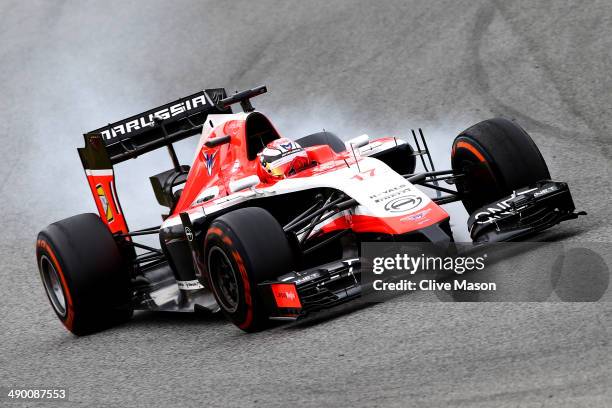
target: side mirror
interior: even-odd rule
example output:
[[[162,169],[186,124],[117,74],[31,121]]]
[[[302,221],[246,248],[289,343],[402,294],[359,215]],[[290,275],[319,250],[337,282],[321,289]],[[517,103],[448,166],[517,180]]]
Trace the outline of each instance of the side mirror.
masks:
[[[213,139],[208,139],[204,144],[205,146],[210,148],[219,146],[230,142],[232,138],[228,135],[225,136],[212,138]]]
[[[231,193],[235,193],[242,190],[249,188],[255,187],[261,183],[261,181],[257,175],[252,175],[241,179],[230,181],[229,186]]]
[[[350,150],[351,146],[355,148],[359,148],[364,146],[368,144],[369,142],[369,137],[366,133],[362,135],[358,136],[347,141],[346,144],[348,149]]]

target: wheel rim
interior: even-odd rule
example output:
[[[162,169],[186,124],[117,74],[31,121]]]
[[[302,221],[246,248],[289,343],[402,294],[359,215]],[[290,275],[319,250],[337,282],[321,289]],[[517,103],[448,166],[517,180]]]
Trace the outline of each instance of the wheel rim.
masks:
[[[227,312],[232,313],[237,310],[239,301],[239,289],[237,277],[233,266],[225,252],[217,246],[213,246],[209,252],[208,257],[208,269],[211,277],[212,285],[218,301]]]
[[[60,279],[55,267],[46,255],[42,255],[40,263],[40,272],[45,289],[53,307],[57,313],[63,317],[66,315],[66,299]]]

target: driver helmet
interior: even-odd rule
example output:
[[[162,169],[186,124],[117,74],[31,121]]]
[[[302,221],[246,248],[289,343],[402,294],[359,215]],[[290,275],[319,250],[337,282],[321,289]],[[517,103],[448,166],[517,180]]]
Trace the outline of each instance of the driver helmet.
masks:
[[[305,168],[309,162],[307,153],[297,142],[284,138],[279,138],[269,143],[260,154],[260,162],[262,167],[266,174],[276,178],[284,178],[296,173]]]

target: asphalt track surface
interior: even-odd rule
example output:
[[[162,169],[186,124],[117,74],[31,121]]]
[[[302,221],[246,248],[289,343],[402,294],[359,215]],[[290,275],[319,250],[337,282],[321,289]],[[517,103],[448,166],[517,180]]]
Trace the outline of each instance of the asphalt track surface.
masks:
[[[402,134],[412,127],[423,126],[442,168],[454,134],[473,123],[498,114],[515,119],[531,133],[547,160],[553,177],[569,182],[578,208],[590,215],[557,227],[543,238],[578,247],[595,242],[608,255],[612,238],[610,195],[610,145],[612,93],[612,3],[608,1],[257,1],[171,1],[111,2],[1,0],[0,5],[0,135],[1,281],[0,386],[68,386],[71,406],[556,406],[612,406],[612,372],[610,340],[612,313],[609,292],[598,302],[520,302],[486,303],[439,302],[432,294],[416,293],[373,306],[323,316],[302,324],[246,336],[219,316],[137,314],[131,323],[85,338],[75,338],[61,327],[47,302],[35,267],[34,244],[37,231],[52,221],[94,209],[75,148],[81,145],[83,132],[206,87],[244,88],[267,83],[270,93],[253,101],[291,138],[324,128],[344,136]],[[166,166],[166,157],[152,155],[119,172],[118,184],[132,228],[158,222],[160,212],[145,177]],[[536,287],[542,278],[526,267],[505,270],[522,288]],[[462,237],[461,209],[455,208],[457,235]],[[180,154],[189,157],[195,141],[183,143]]]

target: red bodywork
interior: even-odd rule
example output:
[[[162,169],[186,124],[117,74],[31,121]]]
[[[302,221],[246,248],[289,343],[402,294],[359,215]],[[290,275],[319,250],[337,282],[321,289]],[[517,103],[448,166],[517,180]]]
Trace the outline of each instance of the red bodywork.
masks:
[[[216,147],[206,147],[203,143],[195,158],[181,196],[170,217],[178,217],[179,213],[197,211],[201,207],[209,207],[230,194],[230,182],[254,175],[260,176],[261,183],[256,188],[261,189],[272,186],[280,180],[266,176],[257,158],[250,160],[247,155],[246,136],[247,127],[245,119],[231,119],[211,129],[206,140],[230,135],[230,142]],[[320,232],[326,233],[342,229],[351,229],[356,232],[376,232],[396,235],[414,231],[442,221],[448,218],[448,214],[440,207],[431,202],[415,214],[381,217],[359,214],[347,214],[332,219],[320,227]],[[327,144],[305,148],[310,160],[317,164],[290,177],[295,178],[312,177],[351,166],[361,158],[348,151],[336,153]],[[211,187],[219,188],[217,196],[213,199],[199,204],[195,202],[200,194]],[[375,176],[375,169],[353,175],[353,179],[360,180]],[[377,142],[388,142],[394,138],[380,138]]]

